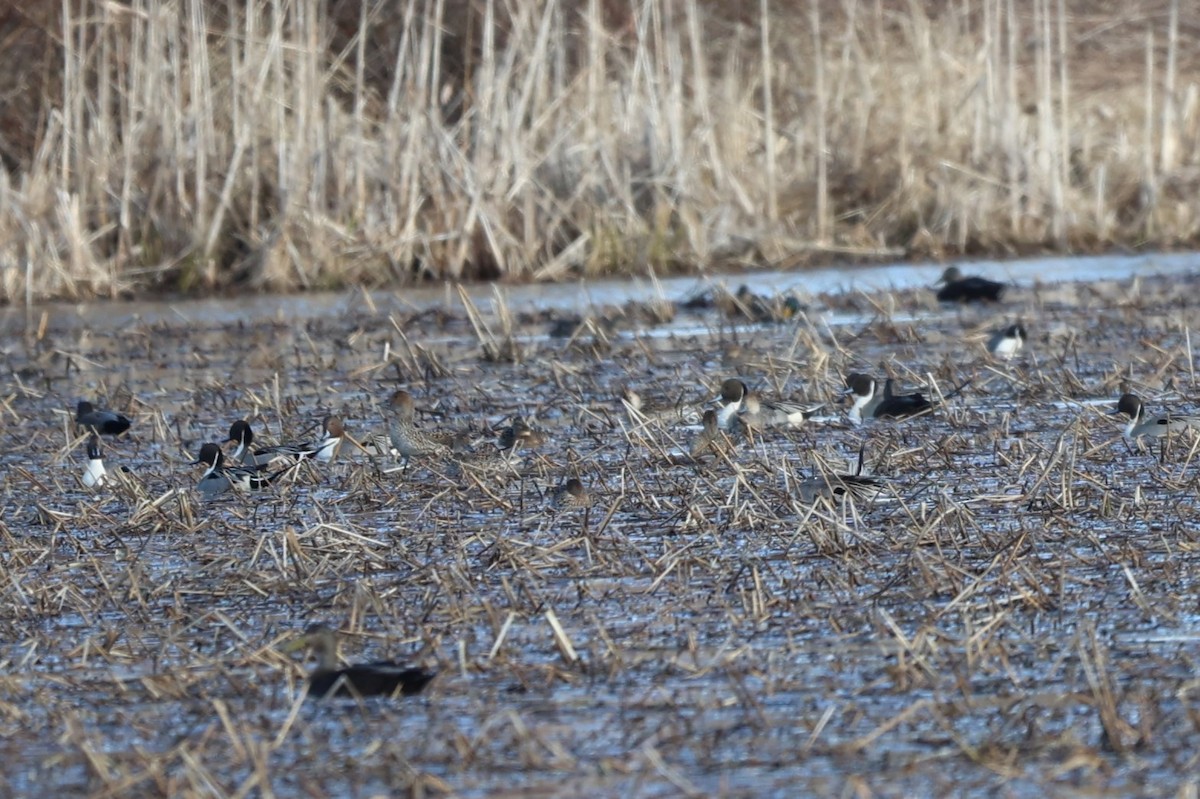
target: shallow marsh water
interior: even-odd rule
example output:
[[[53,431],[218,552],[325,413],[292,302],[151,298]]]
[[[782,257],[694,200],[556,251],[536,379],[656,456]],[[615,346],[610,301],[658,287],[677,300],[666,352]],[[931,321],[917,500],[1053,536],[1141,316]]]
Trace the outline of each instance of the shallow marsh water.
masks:
[[[1087,283],[1051,283],[1046,265],[1004,264],[1016,286],[999,307],[940,308],[926,289],[939,269],[895,268],[879,278],[881,288],[825,293],[808,273],[757,279],[756,292],[805,286],[800,314],[775,324],[731,316],[719,308],[677,309],[673,321],[656,325],[612,286],[507,291],[520,362],[488,362],[457,295],[448,291],[203,303],[55,308],[39,340],[10,314],[2,447],[4,614],[0,699],[1,795],[192,795],[731,796],[1161,794],[1195,790],[1200,745],[1197,466],[1184,436],[1160,465],[1156,451],[1130,451],[1106,413],[1126,382],[1156,409],[1199,410],[1190,335],[1200,320],[1200,297],[1190,255],[1127,262]],[[307,471],[265,495],[204,502],[194,495],[196,449],[245,415],[277,439],[311,434],[325,412],[341,413],[354,436],[382,430],[379,406],[400,385],[437,413],[426,425],[494,424],[523,412],[553,438],[512,480],[457,481],[437,462],[414,462],[406,473],[347,449],[333,468]],[[970,379],[964,393],[930,418],[852,428],[838,417],[741,445],[729,461],[675,463],[693,429],[633,426],[613,399],[623,383],[666,400],[711,398],[722,378],[736,373],[765,393],[833,402],[847,372],[868,370],[946,392]],[[304,663],[278,647],[315,619],[343,627],[348,660],[407,659],[441,670],[427,694],[402,701],[300,702]],[[84,454],[64,412],[82,397],[101,397],[137,418],[131,434],[105,447],[109,465],[134,469],[129,485],[94,493],[78,486]],[[792,490],[820,464],[851,470],[862,446],[869,471],[893,480],[890,501],[854,507],[801,507]],[[1030,347],[1010,366],[983,357],[985,333],[1019,317],[1030,327]],[[589,514],[544,511],[543,493],[574,473],[597,495]],[[546,330],[572,312],[613,318],[568,339]],[[502,328],[485,289],[474,296],[493,332]],[[663,284],[669,300],[694,295],[693,281]],[[566,658],[553,618],[579,657]]]

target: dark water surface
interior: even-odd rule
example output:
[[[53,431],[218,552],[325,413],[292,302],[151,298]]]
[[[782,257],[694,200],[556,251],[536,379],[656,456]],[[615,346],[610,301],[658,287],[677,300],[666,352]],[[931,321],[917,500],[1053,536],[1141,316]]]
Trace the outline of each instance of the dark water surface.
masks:
[[[26,332],[24,312],[8,311],[2,449],[0,740],[7,758],[0,795],[454,795],[459,796],[1166,795],[1197,787],[1200,546],[1194,436],[1180,435],[1167,453],[1125,442],[1108,412],[1123,389],[1139,392],[1154,411],[1198,412],[1192,330],[1200,320],[1196,255],[971,264],[1015,285],[998,307],[941,307],[926,288],[940,268],[861,269],[712,280],[767,296],[799,289],[799,313],[769,323],[715,307],[677,308],[669,323],[627,303],[655,297],[647,283],[505,288],[513,342],[489,287],[471,289],[485,323],[519,361],[489,361],[455,291],[392,293],[50,307],[41,338]],[[414,460],[406,471],[347,448],[333,467],[301,470],[264,494],[202,501],[194,491],[198,445],[222,439],[234,418],[250,418],[265,440],[311,436],[325,413],[339,413],[360,441],[383,429],[382,406],[396,387],[409,388],[426,411],[423,428],[496,425],[521,412],[551,437],[514,475],[461,478],[441,459]],[[829,402],[821,421],[743,441],[728,460],[684,461],[694,427],[633,424],[615,398],[624,384],[667,403],[708,399],[733,374],[766,395]],[[343,628],[347,660],[410,660],[441,672],[425,695],[402,700],[302,702],[303,660],[279,648],[314,620]],[[925,419],[849,426],[836,402],[851,371],[890,374],[935,396],[968,382],[962,394]],[[109,466],[134,470],[127,484],[93,492],[77,483],[86,456],[67,412],[79,398],[102,399],[135,417],[133,431],[105,447]],[[876,504],[804,507],[795,486],[821,469],[853,471],[861,448],[868,471],[892,484]],[[987,359],[982,344],[991,330],[1021,318],[1030,330],[1029,346],[1011,365]],[[544,495],[568,476],[579,476],[596,497],[589,513],[548,511]],[[667,301],[696,296],[709,281],[663,281]],[[569,338],[548,333],[569,314],[595,318]]]

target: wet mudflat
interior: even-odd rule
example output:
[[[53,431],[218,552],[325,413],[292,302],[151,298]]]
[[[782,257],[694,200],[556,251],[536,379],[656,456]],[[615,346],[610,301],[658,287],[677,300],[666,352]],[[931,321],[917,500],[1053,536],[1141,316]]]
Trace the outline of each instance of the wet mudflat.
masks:
[[[432,307],[381,306],[350,293],[329,313],[294,323],[282,318],[124,320],[116,329],[90,328],[56,315],[7,337],[0,562],[4,573],[0,694],[0,794],[249,796],[253,795],[670,796],[1169,794],[1196,788],[1200,731],[1200,535],[1195,437],[1178,436],[1167,454],[1127,444],[1108,412],[1123,389],[1140,393],[1154,411],[1198,411],[1191,334],[1200,324],[1197,280],[1176,278],[1016,287],[998,307],[941,308],[926,290],[717,301],[594,308],[577,322],[558,311],[510,313],[485,300],[468,309],[454,292]],[[473,425],[480,435],[521,413],[549,438],[510,472],[475,474],[441,458],[370,458],[347,444],[333,467],[300,468],[267,492],[202,501],[195,452],[241,417],[280,441],[314,434],[325,413],[339,413],[360,442],[383,430],[384,402],[400,386],[416,395],[424,429]],[[695,463],[684,457],[698,427],[631,420],[616,398],[625,385],[668,405],[709,400],[724,377],[741,376],[763,395],[831,402],[822,415],[799,430],[772,430]],[[341,628],[347,660],[397,659],[441,672],[418,698],[303,701],[305,660],[280,648],[314,620]],[[892,375],[932,396],[969,384],[927,418],[848,425],[836,396],[853,371]],[[132,431],[104,447],[110,473],[123,464],[133,472],[96,492],[79,485],[86,454],[68,412],[79,398],[100,399],[135,418]],[[816,473],[854,471],[861,449],[866,471],[890,482],[877,502],[802,504],[795,486]],[[1010,364],[989,360],[982,345],[990,331],[1021,318],[1030,330],[1029,346]],[[577,475],[595,497],[589,511],[548,509],[550,491]]]

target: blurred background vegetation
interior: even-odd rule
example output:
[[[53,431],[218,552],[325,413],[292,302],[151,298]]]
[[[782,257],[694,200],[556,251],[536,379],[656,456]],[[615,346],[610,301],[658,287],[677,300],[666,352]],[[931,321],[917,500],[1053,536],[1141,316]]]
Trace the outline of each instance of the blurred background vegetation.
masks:
[[[1177,0],[969,0],[919,3],[896,0],[605,0],[350,2],[310,0],[34,0],[0,9],[0,301],[231,289],[281,290],[387,285],[426,278],[534,280],[751,266],[796,267],[817,261],[948,257],[1196,245],[1200,180],[1197,121],[1200,9]]]

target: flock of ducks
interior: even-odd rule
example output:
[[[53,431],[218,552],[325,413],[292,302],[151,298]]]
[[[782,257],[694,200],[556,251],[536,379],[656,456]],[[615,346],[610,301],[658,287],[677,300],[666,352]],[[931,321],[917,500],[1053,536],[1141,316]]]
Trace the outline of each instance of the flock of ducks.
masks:
[[[196,488],[207,497],[232,490],[257,491],[265,488],[303,462],[330,463],[336,459],[347,436],[343,421],[337,416],[327,416],[322,424],[323,436],[312,441],[255,447],[255,435],[247,420],[234,421],[225,441],[204,443],[192,465],[206,466]],[[408,391],[398,390],[391,396],[386,410],[388,433],[371,437],[363,449],[407,460],[413,457],[448,457],[463,472],[513,467],[518,450],[539,446],[546,438],[519,416],[499,431],[495,446],[473,449],[469,435],[460,431],[423,431],[416,423],[416,405]],[[308,695],[314,697],[361,697],[377,695],[411,695],[421,692],[437,672],[385,661],[340,666],[337,654],[337,634],[319,623],[285,646],[286,653],[308,648],[317,656],[317,665],[308,676]],[[118,436],[129,430],[133,422],[125,415],[80,401],[76,411],[76,424],[88,432],[86,465],[81,480],[86,487],[104,486],[108,479],[101,452],[100,435]],[[550,492],[549,504],[556,509],[590,508],[592,500],[580,479],[572,477]],[[225,444],[236,445],[229,456],[221,446]]]
[[[257,447],[253,429],[247,420],[234,421],[225,440],[203,444],[193,464],[206,467],[195,488],[204,496],[213,496],[233,490],[256,491],[267,488],[302,463],[332,464],[347,438],[369,454],[391,456],[407,463],[414,457],[447,458],[452,476],[470,473],[478,476],[511,470],[519,464],[518,452],[543,445],[546,436],[519,416],[498,431],[494,446],[478,446],[474,432],[462,430],[423,430],[416,422],[416,404],[409,391],[395,390],[385,408],[386,434],[373,435],[362,445],[348,436],[342,418],[327,415],[322,424],[322,435],[315,440]],[[104,486],[108,479],[99,436],[119,436],[130,428],[132,420],[114,411],[96,408],[92,403],[83,400],[77,405],[76,424],[90,434],[87,443],[88,458],[81,480],[86,487]],[[551,505],[558,508],[589,507],[591,499],[578,478],[570,478],[549,493]],[[222,447],[228,444],[236,445],[229,455]]]
[[[206,467],[196,487],[203,496],[264,489],[303,462],[327,464],[336,460],[346,438],[366,452],[401,459],[406,469],[411,458],[444,458],[453,473],[486,474],[515,468],[521,450],[536,448],[545,442],[545,435],[518,416],[498,432],[495,444],[479,447],[468,431],[424,429],[417,422],[417,402],[406,389],[393,392],[384,409],[387,433],[372,435],[362,444],[347,435],[342,418],[326,416],[320,437],[310,441],[255,447],[255,434],[247,420],[234,421],[225,440],[203,444],[193,464]],[[773,427],[799,427],[820,412],[825,405],[760,397],[741,378],[724,379],[718,396],[703,407],[681,404],[653,407],[631,387],[624,387],[619,399],[633,424],[699,425],[686,457],[696,463],[710,455],[725,457],[740,439],[750,439]],[[339,667],[336,632],[327,627],[315,625],[285,647],[288,652],[308,647],[317,655],[318,664],[308,678],[310,696],[416,695],[437,673],[385,661]],[[909,419],[934,412],[939,405],[918,392],[899,393],[895,381],[855,372],[847,377],[844,394],[852,399],[847,418],[854,425],[877,419]],[[125,415],[80,401],[76,411],[76,424],[88,432],[87,463],[81,481],[87,487],[103,486],[107,480],[99,436],[118,436],[129,430],[133,422]],[[824,475],[799,483],[796,492],[802,502],[875,499],[886,487],[886,480],[862,474],[863,454],[860,450],[856,473]],[[1123,432],[1130,438],[1161,438],[1200,426],[1200,417],[1188,415],[1152,416],[1137,395],[1125,393],[1111,413],[1129,417]],[[979,277],[964,277],[956,267],[949,267],[938,282],[937,299],[948,302],[995,302],[1004,294],[1005,285]],[[987,350],[998,360],[1010,360],[1022,350],[1027,334],[1023,325],[1015,322],[996,332],[987,342]],[[589,508],[593,500],[581,481],[574,476],[549,492],[550,505],[558,509]],[[961,392],[970,380],[944,396],[943,401]],[[235,447],[228,456],[222,446],[230,443]]]
[[[690,405],[652,407],[634,390],[626,387],[620,396],[630,416],[640,424],[648,421],[702,425],[689,452],[694,460],[711,453],[726,453],[739,437],[749,437],[772,426],[798,427],[819,413],[825,405],[759,397],[739,378],[725,379],[712,409],[702,412]],[[934,412],[939,403],[918,392],[900,393],[893,378],[880,379],[854,372],[847,377],[843,395],[852,398],[846,419],[856,426],[873,419],[909,419]],[[821,498],[836,501],[846,498],[875,499],[887,484],[879,478],[864,475],[861,451],[855,474],[829,474],[801,482],[796,490],[800,499],[807,504]],[[1180,414],[1159,417],[1148,413],[1142,401],[1133,393],[1122,394],[1112,415],[1124,414],[1129,420],[1123,432],[1131,439],[1146,437],[1162,439],[1185,430],[1200,428],[1200,416]],[[1000,301],[1007,286],[979,276],[964,276],[957,267],[948,267],[934,286],[938,301],[960,303]],[[988,354],[1000,361],[1011,361],[1024,347],[1028,332],[1023,324],[1015,321],[996,331],[986,340]],[[969,379],[943,396],[941,402],[960,394],[970,383]]]

